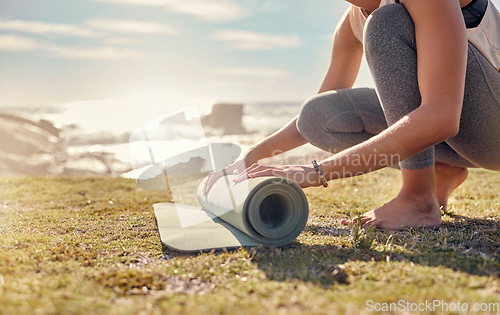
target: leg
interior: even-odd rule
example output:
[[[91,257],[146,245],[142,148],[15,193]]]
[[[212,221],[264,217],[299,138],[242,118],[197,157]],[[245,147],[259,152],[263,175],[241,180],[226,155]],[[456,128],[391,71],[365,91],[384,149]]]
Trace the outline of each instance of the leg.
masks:
[[[411,227],[429,227],[441,224],[441,213],[436,198],[435,192],[434,165],[420,170],[412,170],[402,169],[403,185],[397,196],[391,201],[379,208],[364,214],[361,222],[363,226],[374,226],[387,229],[396,230]],[[352,223],[344,219],[342,223],[347,225]]]
[[[449,196],[467,177],[467,167],[476,166],[492,169],[500,169],[500,128],[498,124],[500,117],[500,75],[477,50],[473,45],[469,44],[469,51],[463,109],[461,118],[460,131],[457,136],[436,147],[436,159],[438,163],[433,168],[434,153],[433,148],[422,152],[401,163],[403,182],[402,190],[395,199],[382,207],[366,214],[364,219],[365,223],[392,229],[432,225],[440,223],[438,205],[445,207]],[[398,4],[385,6],[375,11],[370,18],[364,35],[366,55],[378,94],[382,102],[385,116],[390,125],[420,105],[420,96],[418,88],[416,46],[413,22],[405,8]]]
[[[500,127],[496,122],[500,120],[498,100],[500,99],[500,75],[470,44],[463,113],[460,132],[455,138],[436,146],[435,150],[437,162],[435,168],[433,149],[427,150],[401,163],[404,186],[397,198],[383,207],[367,214],[377,225],[391,228],[411,226],[425,226],[438,224],[436,219],[438,212],[436,204],[446,207],[448,195],[468,177],[466,167],[480,166],[493,169],[500,169]],[[405,8],[398,5],[388,5],[374,12],[367,25],[365,50],[380,98],[384,105],[384,114],[390,124],[396,121],[420,105],[416,66],[416,47],[413,23]],[[331,95],[322,95],[314,98],[304,105],[298,127],[305,138],[318,147],[335,152],[367,139],[372,135],[381,131],[370,130],[362,125],[367,123],[361,119],[362,124],[349,123],[349,119],[344,110],[333,105],[341,103],[342,96],[332,92]],[[334,111],[331,115],[317,109],[326,108],[324,102],[329,97]],[[402,218],[399,223],[393,220],[387,224],[382,223],[394,217]],[[480,114],[486,117],[479,117],[477,111],[477,103],[482,104]],[[430,211],[430,220],[420,215]],[[435,185],[418,185],[435,181]],[[354,108],[363,102],[354,101]],[[353,98],[347,95],[344,99]],[[408,207],[401,207],[404,203]]]
[[[297,120],[297,127],[299,131],[306,140],[312,144],[323,150],[334,153],[345,149],[362,142],[379,133],[388,127],[376,93],[373,89],[363,88],[357,89],[347,89],[323,93],[313,97],[304,103]]]
[[[312,144],[326,151],[336,152],[357,144],[365,140],[387,128],[386,120],[375,91],[371,89],[362,88],[360,89],[349,89],[329,92],[318,95],[305,102],[302,108],[297,121],[298,130]],[[399,208],[403,205],[411,206],[413,211],[400,213],[407,216],[403,219],[407,221],[413,220],[424,226],[440,224],[440,215],[435,202],[435,197],[427,193],[427,188],[434,185],[432,173],[424,177],[430,179],[429,183],[423,181],[418,171],[403,171],[406,185],[398,197],[391,202],[389,206]],[[461,157],[444,143],[443,148],[447,150],[445,156],[461,161]],[[401,217],[394,221],[380,222],[381,226],[394,229],[400,227],[398,221]],[[385,207],[377,211],[377,216],[382,215],[378,212],[391,208]],[[449,187],[447,181],[441,181],[443,186]],[[433,167],[425,170],[433,172]],[[426,205],[420,209],[421,204]],[[373,223],[378,221],[374,218]]]
[[[366,58],[377,93],[388,125],[393,124],[420,106],[421,98],[418,84],[417,51],[414,25],[411,17],[403,5],[399,4],[391,4],[383,6],[372,13],[366,23],[364,34],[364,49]],[[405,160],[400,163],[401,168],[415,170],[431,167],[434,163],[434,148],[430,148]]]
[[[446,141],[451,148],[476,166],[492,170],[500,170],[500,74],[484,57],[473,45],[469,43],[467,67],[464,95],[464,100],[462,109],[459,133],[454,137]],[[437,161],[447,162],[447,160],[436,157]]]
[[[304,103],[297,120],[297,126],[303,137],[312,144],[326,151],[335,153],[364,141],[387,128],[386,120],[376,93],[373,89],[363,88],[327,92],[313,97]],[[450,193],[459,185],[452,174],[446,168],[443,163],[436,170],[436,183],[439,187],[437,195],[438,201],[447,200]],[[447,160],[452,161],[457,165],[474,166],[460,156],[444,142],[437,147],[437,154]],[[460,168],[466,173],[466,169]],[[444,201],[439,204],[444,205]]]
[[[500,74],[473,45],[469,43],[468,59],[464,95],[464,99],[459,133],[455,137],[436,147],[436,160],[443,163],[436,163],[436,174],[437,196],[439,204],[446,209],[448,198],[452,191],[466,179],[468,173],[466,167],[482,167],[496,170],[500,169],[500,126],[498,122],[500,118]],[[467,157],[457,160],[455,152],[460,152],[460,156]]]
[[[394,123],[418,107],[421,102],[417,74],[417,52],[414,26],[411,17],[403,6],[398,4],[384,6],[373,12],[369,18],[365,27],[364,42],[365,53],[376,88],[387,121],[389,125]],[[423,227],[437,225],[442,221],[436,194],[435,167],[434,148],[430,148],[400,163],[403,182],[400,192],[393,200],[381,207],[365,214],[362,223],[390,229],[399,229],[409,227]]]
[[[473,45],[469,43],[467,68],[462,112],[459,133],[454,138],[448,139],[446,143],[436,146],[436,160],[441,163],[436,163],[436,174],[437,196],[439,204],[445,209],[447,205],[447,200],[452,191],[466,179],[468,172],[464,167],[482,167],[494,170],[500,170],[500,126],[498,122],[500,118],[500,74]]]
[[[435,145],[435,154],[436,158],[435,169],[436,195],[439,206],[444,210],[446,210],[449,197],[453,191],[461,185],[466,179],[468,175],[468,168],[473,168],[477,167],[469,161],[462,157],[445,142]]]
[[[449,197],[453,191],[461,185],[466,179],[468,175],[468,169],[466,168],[438,162],[436,162],[435,167],[435,175],[436,195],[437,201],[440,207],[444,210],[446,210]]]

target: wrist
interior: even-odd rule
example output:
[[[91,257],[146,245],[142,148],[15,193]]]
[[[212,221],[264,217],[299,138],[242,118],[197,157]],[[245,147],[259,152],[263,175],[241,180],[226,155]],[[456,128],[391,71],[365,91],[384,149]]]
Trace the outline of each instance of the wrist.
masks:
[[[319,163],[318,163],[323,173],[323,174],[328,181],[335,179],[339,178],[338,177],[334,175],[331,165],[328,160],[325,160]]]
[[[260,159],[258,156],[256,150],[255,152],[255,148],[251,148],[244,154],[243,159],[248,166],[253,165],[251,164],[257,163]]]
[[[248,150],[244,157],[245,159],[253,162],[256,163],[260,160],[268,157],[271,156],[267,151],[268,151],[266,146],[261,143],[258,143],[248,149]]]
[[[321,185],[326,188],[328,187],[328,181],[324,174],[322,169],[315,159],[314,161],[313,159],[312,164],[314,169],[318,176],[320,185]]]

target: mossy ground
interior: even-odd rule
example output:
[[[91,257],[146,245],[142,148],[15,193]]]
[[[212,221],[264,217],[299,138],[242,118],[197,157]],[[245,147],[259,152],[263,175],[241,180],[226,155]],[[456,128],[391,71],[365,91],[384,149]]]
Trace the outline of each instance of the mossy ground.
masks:
[[[111,178],[45,177],[3,178],[0,182],[0,314],[64,313],[85,314],[191,313],[260,314],[291,313],[345,314],[367,313],[367,299],[379,303],[399,302],[422,303],[438,300],[447,303],[487,303],[492,313],[497,313],[500,300],[500,173],[473,170],[468,181],[454,193],[441,227],[398,231],[362,231],[356,240],[352,229],[341,226],[340,219],[354,216],[388,201],[398,191],[399,175],[396,170],[387,170],[360,178],[335,182],[326,190],[318,188],[305,190],[311,207],[307,228],[292,245],[282,248],[258,248],[187,255],[163,250],[156,230],[152,204],[172,199],[167,193],[141,190],[132,180]],[[373,243],[365,241],[372,236]]]

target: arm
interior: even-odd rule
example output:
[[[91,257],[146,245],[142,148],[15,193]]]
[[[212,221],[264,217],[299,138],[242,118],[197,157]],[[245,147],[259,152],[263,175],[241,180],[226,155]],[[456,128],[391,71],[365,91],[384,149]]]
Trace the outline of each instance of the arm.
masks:
[[[358,73],[363,52],[362,44],[357,40],[352,31],[348,16],[345,14],[336,29],[333,39],[331,59],[330,64],[321,86],[319,93],[339,89],[349,88],[353,85]],[[251,148],[247,154],[249,165],[261,159],[282,153],[307,143],[307,142],[298,131],[296,125],[297,118],[295,118],[284,127],[255,145]]]
[[[422,102],[419,108],[409,114],[380,134],[362,143],[340,153],[322,162],[321,166],[324,172],[330,175],[329,179],[351,176],[376,170],[409,157],[453,136],[458,133],[464,87],[467,55],[467,41],[465,29],[458,1],[454,0],[404,0],[403,3],[414,20],[418,52],[418,79]],[[360,160],[364,163],[352,163]]]
[[[339,23],[335,31],[332,48],[331,62],[320,89],[320,93],[325,91],[352,87],[358,72],[363,51],[362,44],[357,40],[352,31],[348,15],[344,14],[343,18]],[[223,173],[230,174],[236,172],[241,172],[260,160],[264,158],[274,156],[292,149],[307,143],[297,129],[296,122],[298,118],[294,118],[291,122],[273,134],[269,136],[253,146],[245,155],[242,160],[236,162],[221,171],[211,174],[206,182],[203,193],[207,193],[210,188],[213,184]]]
[[[422,101],[420,106],[381,133],[366,141],[341,152],[322,162],[320,166],[328,180],[353,176],[373,171],[394,164],[445,140],[458,133],[463,96],[467,56],[467,40],[463,20],[457,0],[405,0],[404,3],[414,22],[418,49],[418,81]],[[302,187],[321,186],[319,177],[311,165],[269,167],[255,164],[235,180],[240,181],[247,177],[272,176],[286,177],[295,181]]]

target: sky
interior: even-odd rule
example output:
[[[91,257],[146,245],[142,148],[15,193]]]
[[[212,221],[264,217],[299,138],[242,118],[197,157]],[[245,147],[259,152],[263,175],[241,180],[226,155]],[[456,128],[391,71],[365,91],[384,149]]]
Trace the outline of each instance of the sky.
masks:
[[[132,100],[136,102],[164,101],[194,98],[233,102],[278,101],[302,101],[317,93],[330,59],[332,35],[339,20],[349,5],[346,1],[336,0],[0,0],[0,106],[44,106],[65,103],[110,100]],[[354,86],[373,86],[365,62]],[[493,0],[498,8],[500,0]]]
[[[336,26],[348,5],[345,1],[336,0],[1,0],[0,8],[0,106],[43,106],[74,102],[115,99],[160,100],[187,98],[207,98],[219,101],[301,101],[317,93],[329,63],[332,36]],[[356,86],[372,85],[367,70],[363,67]]]

